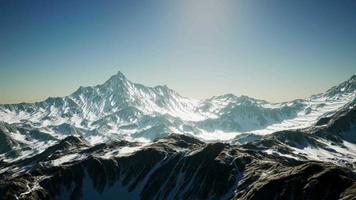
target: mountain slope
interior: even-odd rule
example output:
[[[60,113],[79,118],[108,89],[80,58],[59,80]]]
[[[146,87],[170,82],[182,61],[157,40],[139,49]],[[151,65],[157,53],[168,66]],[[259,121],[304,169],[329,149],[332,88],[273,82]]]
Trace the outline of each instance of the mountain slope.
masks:
[[[352,76],[349,80],[334,87],[322,94],[315,95],[309,98],[282,103],[273,103],[244,96],[225,95],[214,97],[200,101],[189,99],[182,96],[165,86],[148,87],[129,81],[120,71],[103,84],[91,87],[82,87],[69,96],[63,97],[49,98],[43,102],[6,105],[0,105],[0,121],[29,131],[23,132],[8,132],[7,137],[15,142],[22,142],[17,140],[19,136],[25,139],[27,143],[36,144],[44,148],[54,143],[44,143],[40,138],[44,135],[54,141],[62,139],[69,135],[83,136],[93,145],[101,141],[106,141],[122,139],[133,141],[149,141],[173,133],[192,135],[206,141],[230,141],[242,134],[266,135],[278,131],[309,127],[313,125],[321,118],[326,118],[350,102],[355,101],[356,76]],[[30,130],[33,137],[26,137]],[[19,149],[18,154],[23,155],[23,150]],[[29,147],[37,152],[41,150]]]
[[[342,166],[350,168],[354,170],[356,169],[356,135],[356,107],[353,101],[351,103],[344,106],[341,110],[326,118],[322,118],[317,122],[315,126],[304,129],[279,131],[261,138],[257,138],[244,145],[248,146],[252,146],[260,151],[263,151],[269,154],[301,160],[313,160],[333,163]]]
[[[200,101],[184,98],[166,86],[148,87],[131,82],[119,72],[103,84],[92,87],[82,87],[67,97],[49,98],[43,102],[8,105],[0,105],[0,199],[115,199],[119,196],[125,199],[301,199],[352,199],[356,194],[356,136],[356,94],[355,90],[356,76],[324,93],[312,96],[310,98],[275,104],[245,96],[223,95]]]
[[[318,162],[302,161],[267,154],[252,148],[233,146],[221,143],[208,144],[193,138],[182,135],[171,135],[154,141],[154,143],[145,146],[123,141],[119,143],[99,144],[93,147],[88,147],[83,139],[72,137],[65,139],[45,152],[56,152],[48,156],[37,156],[31,159],[35,164],[26,161],[17,162],[15,166],[27,166],[25,171],[19,171],[15,168],[11,171],[0,170],[0,195],[4,199],[112,199],[119,197],[127,199],[262,199],[315,199],[335,199],[339,198],[350,199],[356,194],[356,174],[349,170],[330,164]],[[69,149],[81,146],[74,151]]]

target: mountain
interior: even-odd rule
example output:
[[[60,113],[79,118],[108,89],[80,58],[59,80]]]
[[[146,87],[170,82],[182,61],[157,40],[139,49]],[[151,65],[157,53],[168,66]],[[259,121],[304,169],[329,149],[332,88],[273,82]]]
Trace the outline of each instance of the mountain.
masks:
[[[260,151],[262,151],[272,155],[277,155],[283,157],[292,158],[298,160],[314,160],[332,163],[341,166],[347,167],[355,170],[356,168],[356,120],[356,107],[353,102],[351,103],[328,118],[328,122],[325,123],[325,117],[319,120],[316,126],[309,127],[304,129],[279,131],[266,136],[262,138],[258,138],[250,141],[242,146],[252,146]]]
[[[237,96],[230,94],[214,97],[199,101],[183,97],[166,86],[146,87],[128,80],[122,73],[119,72],[103,84],[91,87],[81,87],[69,96],[49,98],[42,102],[0,105],[0,121],[28,131],[14,131],[7,133],[8,138],[16,143],[33,143],[25,148],[32,148],[35,153],[41,150],[36,147],[44,148],[56,141],[64,138],[69,135],[83,136],[92,144],[104,141],[123,139],[131,141],[149,141],[173,133],[192,135],[206,141],[231,141],[236,137],[245,134],[264,135],[283,130],[305,128],[314,125],[320,117],[326,117],[355,99],[356,76],[353,76],[348,80],[322,94],[314,95],[309,98],[280,103],[273,103],[244,96]],[[24,154],[18,147],[17,154]],[[28,132],[37,132],[30,137]]]
[[[103,84],[90,87],[81,87],[69,96],[49,98],[42,102],[0,105],[0,199],[37,199],[115,199],[119,197],[126,199],[289,199],[353,199],[356,195],[356,76],[322,93],[303,99],[280,103],[272,103],[242,95],[227,94],[202,100],[195,100],[183,97],[166,86],[148,87],[129,81],[120,71]]]
[[[171,135],[155,140],[152,144],[146,145],[124,141],[99,144],[89,147],[83,139],[70,136],[36,157],[17,162],[11,170],[7,166],[1,170],[0,181],[0,193],[3,199],[115,199],[119,197],[125,199],[352,199],[356,193],[356,174],[349,169],[322,162],[304,161],[269,154],[251,147],[243,146],[242,147],[221,143],[206,143],[188,136],[171,134]],[[20,170],[26,168],[26,173]],[[54,153],[48,156],[49,151]]]
[[[55,124],[59,124],[65,121],[78,126],[84,126],[91,122],[95,121],[129,107],[137,108],[146,114],[167,114],[185,119],[184,113],[191,114],[195,104],[190,100],[181,96],[172,90],[165,86],[147,87],[140,84],[133,83],[126,78],[123,74],[119,72],[103,84],[92,87],[81,87],[71,95],[61,98],[49,98],[45,101],[32,104],[2,105],[1,108],[3,116],[1,120],[9,122],[19,122],[22,120],[27,120],[33,122],[44,122],[39,125]]]

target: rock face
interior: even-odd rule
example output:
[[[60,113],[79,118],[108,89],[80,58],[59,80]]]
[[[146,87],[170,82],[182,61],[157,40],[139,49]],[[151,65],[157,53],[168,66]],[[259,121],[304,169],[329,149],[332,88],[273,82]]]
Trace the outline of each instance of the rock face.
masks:
[[[170,135],[170,136],[159,139],[148,145],[143,146],[139,143],[119,142],[114,142],[110,144],[99,144],[93,147],[87,147],[83,139],[70,136],[52,147],[50,151],[61,156],[41,156],[34,159],[37,163],[30,163],[25,161],[17,162],[16,166],[25,167],[26,171],[13,171],[1,174],[0,189],[0,196],[4,199],[115,199],[119,196],[127,197],[127,199],[352,199],[356,194],[356,174],[350,170],[327,163],[297,160],[265,153],[256,149],[221,143],[205,143],[192,137],[181,135]],[[75,157],[71,157],[74,151],[67,151],[75,146]],[[131,147],[136,151],[130,151]],[[116,154],[117,150],[122,151]]]
[[[239,192],[233,199],[311,199],[353,199],[356,194],[356,189],[355,174],[343,169],[327,164],[313,163],[306,163],[295,167],[289,167],[276,174],[269,174],[269,177],[261,181],[257,184],[252,184],[242,192]]]

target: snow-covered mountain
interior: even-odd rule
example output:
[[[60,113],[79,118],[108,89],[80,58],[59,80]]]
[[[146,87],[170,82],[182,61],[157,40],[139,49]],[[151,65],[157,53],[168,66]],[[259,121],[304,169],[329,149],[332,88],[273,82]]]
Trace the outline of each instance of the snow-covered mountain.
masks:
[[[214,97],[203,100],[195,100],[183,97],[166,86],[147,87],[130,81],[119,72],[103,84],[91,87],[82,87],[69,96],[50,98],[42,102],[5,105],[0,105],[0,199],[115,199],[119,196],[127,199],[352,199],[356,194],[356,75],[325,92],[308,98],[281,103],[271,103],[245,96],[237,96],[230,94]],[[330,191],[324,194],[320,189]]]
[[[49,98],[42,102],[5,105],[0,105],[0,120],[6,128],[11,125],[12,129],[4,129],[3,134],[17,145],[12,148],[17,149],[40,147],[44,148],[56,141],[70,135],[84,136],[91,144],[114,139],[121,139],[141,141],[149,141],[173,133],[192,135],[206,141],[230,141],[242,134],[266,135],[277,131],[309,127],[316,123],[319,118],[330,115],[348,103],[354,101],[356,94],[356,75],[352,76],[349,80],[334,87],[324,93],[312,96],[310,98],[281,103],[273,103],[244,96],[237,96],[230,94],[214,97],[200,101],[183,97],[166,86],[147,87],[130,81],[121,73],[119,72],[103,84],[91,87],[81,87],[69,96]],[[36,134],[28,134],[34,132],[41,133],[41,137]]]
[[[92,87],[81,87],[72,94],[66,97],[49,98],[45,101],[32,104],[5,105],[1,106],[2,113],[1,120],[12,123],[19,122],[25,120],[32,122],[43,123],[38,125],[45,126],[49,124],[54,125],[60,124],[64,122],[79,126],[86,126],[90,123],[116,113],[123,109],[131,108],[140,110],[145,114],[153,115],[156,114],[167,114],[187,120],[196,115],[191,115],[197,103],[181,96],[166,86],[146,87],[140,84],[133,83],[126,78],[123,74],[119,72],[103,84]]]

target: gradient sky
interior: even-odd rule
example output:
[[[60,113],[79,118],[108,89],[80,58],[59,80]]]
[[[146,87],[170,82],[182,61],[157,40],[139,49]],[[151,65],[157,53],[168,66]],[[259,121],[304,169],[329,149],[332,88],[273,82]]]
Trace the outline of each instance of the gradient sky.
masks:
[[[52,96],[64,96],[70,94],[79,87],[100,84],[118,71],[123,72],[130,80],[150,86],[165,84],[185,96],[199,99],[227,93],[242,94],[275,102],[307,97],[312,94],[319,93],[347,79],[356,73],[356,1],[352,0],[329,1],[293,0],[174,0],[132,0],[122,1],[60,0],[56,1],[16,0],[0,0],[0,103],[34,102]]]

